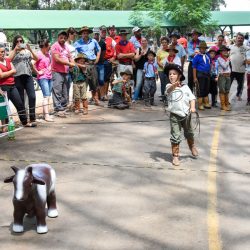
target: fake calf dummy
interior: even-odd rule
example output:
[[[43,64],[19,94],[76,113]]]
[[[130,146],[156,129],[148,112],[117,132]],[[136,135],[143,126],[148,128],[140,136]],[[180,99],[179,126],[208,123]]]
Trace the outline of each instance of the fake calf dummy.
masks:
[[[46,202],[48,209],[48,216],[53,218],[58,216],[58,213],[56,205],[55,184],[56,178],[55,170],[50,166],[46,164],[40,164],[34,164],[26,166],[25,169],[19,169],[16,167],[11,167],[15,173],[14,175],[5,179],[4,182],[7,183],[13,182],[14,186],[14,194],[13,198],[14,212],[13,232],[20,233],[24,231],[23,224],[23,218],[26,213],[31,217],[36,216],[37,226],[37,233],[41,234],[49,232],[46,223]]]

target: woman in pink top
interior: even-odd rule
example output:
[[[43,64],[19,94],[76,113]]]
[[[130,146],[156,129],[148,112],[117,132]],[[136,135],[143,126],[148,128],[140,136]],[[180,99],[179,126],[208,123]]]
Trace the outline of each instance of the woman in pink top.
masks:
[[[53,122],[53,119],[50,117],[49,112],[49,100],[51,95],[52,89],[52,83],[51,62],[51,56],[49,53],[50,47],[49,40],[45,39],[41,41],[39,41],[39,46],[41,50],[38,53],[38,59],[35,64],[35,69],[37,73],[37,76],[38,82],[43,94],[43,109],[45,120],[49,122]]]

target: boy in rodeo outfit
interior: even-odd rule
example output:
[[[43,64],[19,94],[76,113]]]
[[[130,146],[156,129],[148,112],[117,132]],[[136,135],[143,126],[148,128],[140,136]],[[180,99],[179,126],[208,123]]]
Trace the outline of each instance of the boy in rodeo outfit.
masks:
[[[194,157],[198,157],[198,152],[195,146],[194,141],[194,136],[193,131],[190,125],[190,112],[196,112],[195,105],[195,97],[188,86],[182,82],[185,78],[182,71],[181,66],[174,64],[168,64],[164,69],[165,73],[169,76],[170,83],[166,87],[166,91],[165,93],[168,97],[169,102],[168,107],[168,111],[170,111],[170,117],[171,137],[170,139],[172,147],[172,151],[173,159],[172,164],[176,166],[180,165],[179,158],[179,145],[181,141],[181,127],[184,131],[184,135],[186,139],[192,154]]]

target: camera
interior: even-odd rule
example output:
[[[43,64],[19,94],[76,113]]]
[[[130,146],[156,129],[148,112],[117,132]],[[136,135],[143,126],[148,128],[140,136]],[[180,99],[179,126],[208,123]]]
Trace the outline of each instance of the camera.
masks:
[[[26,44],[24,43],[22,43],[19,45],[20,49],[25,49],[26,48]]]

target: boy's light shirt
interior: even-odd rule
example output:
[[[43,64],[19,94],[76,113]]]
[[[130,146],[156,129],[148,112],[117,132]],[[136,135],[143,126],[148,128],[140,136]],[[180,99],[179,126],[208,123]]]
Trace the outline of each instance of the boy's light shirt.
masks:
[[[246,53],[246,60],[250,60],[250,51],[249,49]],[[250,74],[250,64],[247,64],[246,67],[247,73]]]
[[[172,92],[168,93],[167,94],[167,90],[172,86],[172,84],[168,84],[167,83],[165,95],[166,94],[168,98],[168,111],[177,115],[181,117],[184,117],[189,114],[190,110],[190,101],[197,99],[195,97],[188,86],[186,84],[182,84],[182,86],[180,87],[176,87]]]

